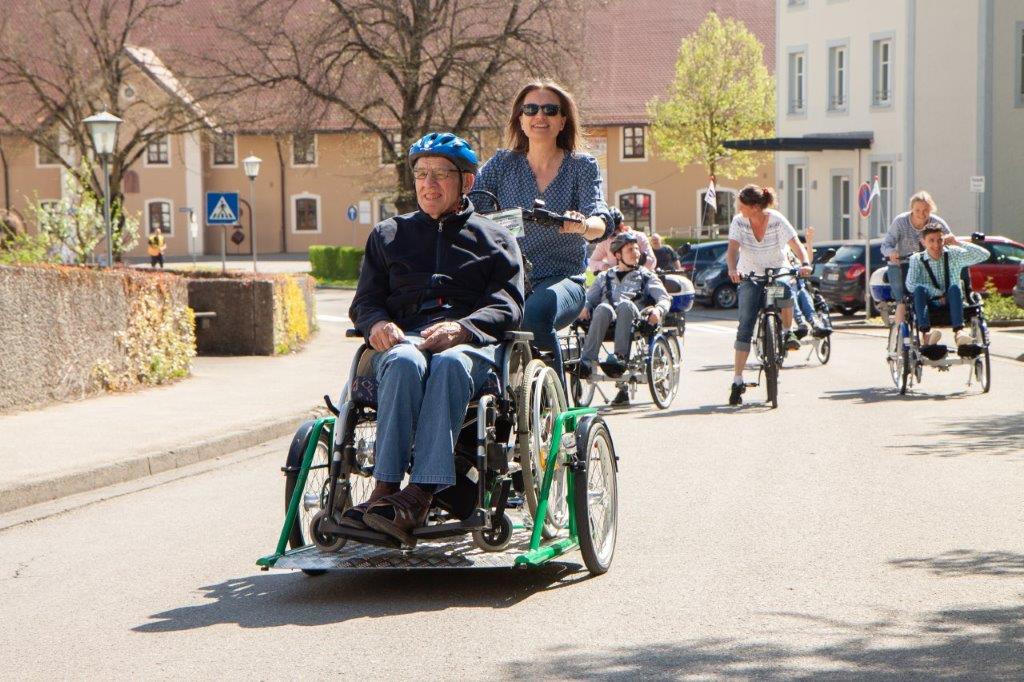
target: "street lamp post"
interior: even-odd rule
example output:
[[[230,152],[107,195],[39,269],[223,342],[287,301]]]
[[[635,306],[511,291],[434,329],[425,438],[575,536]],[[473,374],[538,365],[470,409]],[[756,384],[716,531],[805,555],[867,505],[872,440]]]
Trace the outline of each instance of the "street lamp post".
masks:
[[[117,129],[122,120],[106,111],[85,118],[83,122],[87,125],[93,144],[94,151],[101,157],[104,176],[104,214],[107,248],[107,266],[112,267],[113,263],[112,250],[112,231],[110,209],[110,198],[109,157],[113,154],[116,144]]]
[[[254,190],[255,180],[260,170],[261,158],[251,155],[243,160],[244,171],[249,179],[249,199],[251,219],[251,231],[252,249],[253,271],[257,273],[257,246],[256,227],[254,211],[255,206],[254,195]]]

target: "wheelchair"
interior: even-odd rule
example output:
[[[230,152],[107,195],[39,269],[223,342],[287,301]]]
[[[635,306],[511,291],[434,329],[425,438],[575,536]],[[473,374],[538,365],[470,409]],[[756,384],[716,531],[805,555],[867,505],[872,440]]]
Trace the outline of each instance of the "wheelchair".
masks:
[[[417,544],[410,549],[384,533],[341,526],[338,519],[345,510],[370,498],[376,440],[377,384],[372,368],[373,349],[364,343],[358,349],[337,407],[325,396],[331,415],[303,423],[293,437],[284,468],[286,515],[275,552],[256,561],[262,569],[299,569],[312,576],[331,570],[376,569],[528,567],[540,565],[577,548],[592,575],[607,572],[613,557],[617,533],[617,458],[608,426],[593,408],[568,409],[561,382],[553,369],[532,355],[529,332],[510,332],[502,345],[499,365],[471,401],[454,451],[457,484],[436,494],[425,526],[414,531]],[[512,503],[513,487],[526,502],[517,510]],[[359,337],[357,330],[349,330],[348,337]]]
[[[573,322],[564,338],[562,350],[566,371],[568,393],[573,399],[575,405],[590,406],[597,391],[607,404],[609,399],[600,386],[604,382],[613,382],[617,389],[627,389],[631,400],[635,398],[639,384],[647,384],[653,401],[659,409],[668,409],[678,391],[681,372],[683,338],[685,333],[685,313],[693,307],[694,291],[690,280],[680,275],[657,272],[672,299],[669,311],[659,325],[652,325],[644,320],[635,320],[626,361],[626,369],[618,376],[605,362],[594,368],[590,376],[584,379],[580,374],[580,355],[589,324],[579,320]],[[600,353],[607,354],[606,343],[614,340],[614,323],[607,331]]]
[[[811,297],[813,308],[819,327],[802,336],[797,335],[802,348],[807,348],[807,354],[805,360],[809,360],[814,355],[821,365],[828,365],[831,355],[832,336],[834,330],[828,304],[820,292],[819,288],[813,285],[809,279],[803,279],[804,285]],[[789,352],[795,353],[799,351],[787,351],[783,348],[780,364],[784,363]],[[794,299],[794,306],[800,305]],[[807,320],[807,325],[811,324],[812,320]]]
[[[964,297],[964,324],[971,329],[975,343],[952,349],[944,345],[921,346],[920,331],[915,317],[913,301],[910,296],[904,296],[905,318],[902,324],[890,323],[886,359],[891,379],[902,396],[916,383],[922,383],[924,367],[932,367],[940,371],[949,371],[952,366],[968,366],[967,387],[977,380],[983,393],[989,392],[991,384],[990,336],[981,296],[971,289],[967,268],[962,271],[961,291],[968,292]],[[890,312],[896,307],[885,267],[874,272],[871,277],[871,295],[879,307],[886,306]],[[948,306],[929,314],[932,328],[950,325]]]

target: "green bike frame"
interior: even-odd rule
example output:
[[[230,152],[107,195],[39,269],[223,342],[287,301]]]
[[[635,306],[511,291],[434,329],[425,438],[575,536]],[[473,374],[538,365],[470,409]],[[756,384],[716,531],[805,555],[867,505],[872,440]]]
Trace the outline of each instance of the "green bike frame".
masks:
[[[594,407],[583,407],[569,410],[558,414],[554,423],[550,449],[547,456],[536,518],[533,525],[529,551],[515,558],[515,566],[539,566],[553,558],[579,548],[578,521],[573,501],[574,497],[575,473],[571,467],[566,466],[567,484],[566,491],[569,510],[568,536],[542,546],[542,519],[546,518],[549,502],[550,491],[564,434],[574,433],[582,416],[598,412]],[[336,419],[332,416],[317,419],[310,431],[308,442],[286,514],[275,552],[270,555],[259,558],[256,563],[265,570],[271,568],[288,550],[288,540],[297,517],[305,485],[316,447],[323,429],[328,429],[332,443]]]

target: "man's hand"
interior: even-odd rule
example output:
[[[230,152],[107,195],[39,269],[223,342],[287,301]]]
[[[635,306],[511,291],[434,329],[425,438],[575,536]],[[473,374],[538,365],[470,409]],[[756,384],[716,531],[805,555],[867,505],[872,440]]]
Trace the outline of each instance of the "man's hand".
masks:
[[[378,352],[382,352],[387,350],[401,342],[405,339],[404,332],[395,323],[381,320],[374,324],[370,331],[369,342],[372,348]]]
[[[899,265],[900,258],[898,251],[892,251],[888,257],[889,263],[895,265]]]
[[[660,309],[656,307],[648,308],[647,315],[647,322],[653,325],[656,325],[660,323],[662,318],[662,314]]]
[[[813,272],[813,267],[809,266],[802,266],[799,270],[799,277],[809,277]]]
[[[417,346],[420,351],[438,353],[470,340],[472,335],[456,321],[444,321],[431,325],[420,332],[424,341]]]
[[[812,226],[808,226],[805,231],[805,236],[808,241],[812,241],[815,235],[816,229]]]
[[[584,307],[581,311],[578,317],[580,321],[585,321],[589,320],[591,316],[591,312],[588,308]]]
[[[955,235],[949,234],[951,235],[945,235],[943,239],[943,245],[950,246],[959,246],[959,241]]]

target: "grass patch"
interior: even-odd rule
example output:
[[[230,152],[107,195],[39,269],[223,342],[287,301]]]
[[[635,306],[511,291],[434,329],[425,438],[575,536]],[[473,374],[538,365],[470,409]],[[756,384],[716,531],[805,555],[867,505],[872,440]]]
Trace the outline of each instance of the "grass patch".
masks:
[[[355,289],[358,283],[358,279],[333,279],[329,278],[315,277],[316,282],[318,287],[326,287],[350,289]]]

